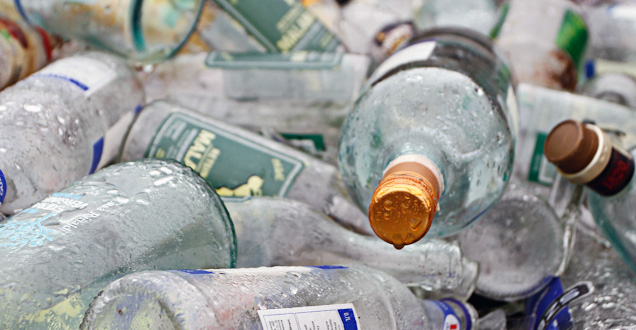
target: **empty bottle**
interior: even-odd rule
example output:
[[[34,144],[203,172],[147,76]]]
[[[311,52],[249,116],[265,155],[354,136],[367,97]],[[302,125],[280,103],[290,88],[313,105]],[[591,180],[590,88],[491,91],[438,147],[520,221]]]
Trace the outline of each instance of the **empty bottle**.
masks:
[[[133,71],[119,57],[97,52],[88,52],[59,60],[0,93],[0,181],[4,183],[0,190],[0,213],[11,214],[60,189],[108,164],[117,156],[124,137],[144,99],[143,90]]]
[[[53,56],[53,49],[61,43],[60,39],[49,34],[40,28],[30,26],[24,22],[17,12],[13,12],[13,7],[7,3],[0,2],[0,40],[0,90],[24,78],[42,67],[48,62],[50,62]]]
[[[575,3],[568,0],[539,0],[535,1],[517,0],[511,0],[501,8],[501,16],[491,35],[498,46],[502,48],[514,64],[513,68],[518,81],[559,89],[574,91],[579,80],[578,73],[582,68],[582,62],[585,55],[588,38],[587,24],[581,15],[581,8]]]
[[[615,132],[614,137],[624,146],[636,145],[636,114],[632,109],[602,100],[595,99],[590,97],[528,84],[519,84],[517,91],[519,106],[520,122],[526,123],[520,127],[515,156],[515,169],[513,173],[517,181],[527,186],[533,193],[546,198],[555,180],[557,173],[557,168],[546,159],[543,150],[546,138],[551,129],[562,121],[570,118],[581,121],[590,120],[595,122],[606,130]]]
[[[462,257],[461,251],[457,245],[439,240],[429,240],[406,248],[402,251],[390,249],[376,237],[359,235],[343,228],[320,212],[303,203],[287,199],[260,197],[255,197],[243,202],[225,202],[236,229],[238,250],[237,267],[280,266],[301,266],[348,263],[357,263],[383,271],[409,286],[422,288],[428,291],[442,291],[447,294],[467,300],[473,292],[478,270],[477,264]]]
[[[343,125],[339,146],[340,167],[349,192],[361,208],[367,209],[370,223],[377,236],[399,248],[415,242],[428,233],[433,237],[453,234],[468,225],[486,211],[503,193],[511,174],[516,130],[516,101],[506,65],[494,54],[490,41],[473,31],[456,29],[434,30],[390,57],[375,71],[364,94],[360,97]]]
[[[476,321],[476,313],[471,305],[454,300],[431,301],[418,299],[402,284],[384,273],[361,266],[318,266],[314,267],[281,267],[246,269],[193,270],[144,272],[127,276],[110,284],[92,303],[82,324],[82,329],[122,329],[141,324],[150,328],[211,329],[386,329],[471,329]]]
[[[588,205],[598,225],[620,255],[631,268],[636,272],[636,241],[634,237],[635,220],[631,207],[636,201],[636,193],[633,182],[635,148],[628,153],[612,143],[608,135],[595,125],[589,124],[584,125],[574,120],[567,120],[554,127],[546,139],[544,149],[546,158],[557,166],[561,174],[567,179],[576,184],[585,184],[588,188]]]
[[[128,273],[144,270],[184,267],[233,267],[236,259],[236,244],[232,223],[218,195],[193,171],[175,162],[160,160],[145,160],[114,165],[95,173],[48,197],[0,223],[0,328],[56,329],[77,329],[90,300],[110,282]]]
[[[371,230],[363,214],[348,198],[337,168],[331,165],[315,159],[305,153],[250,132],[195,113],[175,104],[164,101],[157,101],[146,106],[131,129],[123,149],[123,160],[131,160],[147,157],[175,159],[192,168],[211,184],[224,200],[243,200],[250,196],[280,196],[302,201],[318,209],[347,226],[354,228],[358,231],[371,234]]]
[[[48,31],[64,37],[80,39],[96,47],[110,51],[137,61],[151,63],[160,61],[173,55],[185,42],[194,28],[201,12],[203,0],[128,0],[118,1],[112,0],[98,1],[51,0],[47,1],[31,0],[15,0],[16,7],[27,21]]]
[[[413,17],[413,5],[411,0],[346,0],[342,1],[326,0],[303,1],[308,10],[314,13],[325,22],[326,26],[331,27],[346,47],[348,52],[359,54],[366,54],[372,56],[376,62],[381,62],[396,50],[406,44],[416,33],[415,27],[412,21]]]
[[[498,8],[495,0],[468,0],[448,2],[443,0],[414,0],[413,2],[416,9],[414,21],[419,30],[442,27],[457,26],[472,29],[484,35],[488,35],[496,23],[498,16]]]
[[[511,184],[500,200],[472,227],[459,234],[459,241],[463,252],[472,260],[479,262],[480,268],[476,290],[481,295],[495,300],[514,301],[530,296],[543,288],[558,272],[566,251],[563,243],[564,231],[559,218],[547,203],[521,188]]]
[[[636,79],[630,75],[613,72],[611,73],[607,73],[596,76],[585,84],[582,89],[582,94],[607,101],[619,104],[636,110]]]

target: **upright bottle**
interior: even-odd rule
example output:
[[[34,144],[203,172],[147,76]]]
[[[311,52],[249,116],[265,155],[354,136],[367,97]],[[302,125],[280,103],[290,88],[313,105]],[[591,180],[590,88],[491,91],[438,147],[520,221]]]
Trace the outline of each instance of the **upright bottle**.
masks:
[[[588,205],[597,224],[627,264],[636,272],[636,219],[632,207],[636,201],[636,190],[634,186],[634,156],[636,149],[631,149],[629,153],[612,144],[608,135],[595,125],[589,124],[582,124],[573,120],[567,120],[554,127],[546,139],[544,150],[547,159],[556,165],[562,175],[573,183],[584,184],[588,187]]]
[[[118,57],[98,52],[88,52],[59,60],[0,93],[0,182],[5,183],[0,189],[0,212],[10,214],[70,184],[74,181],[97,170],[112,161],[117,155],[125,134],[145,99],[141,84],[126,63]]]
[[[32,0],[15,0],[16,7],[27,21],[48,31],[64,37],[80,39],[96,47],[107,50],[140,62],[158,62],[173,55],[185,42],[195,27],[201,11],[203,0],[127,0],[117,1],[113,0],[97,1],[51,0],[46,1]]]
[[[18,13],[13,10],[13,6],[7,3],[0,2],[0,90],[8,86],[13,84],[39,69],[52,60],[53,54],[53,49],[58,46],[61,42],[59,38],[51,35],[40,28],[30,26],[24,22]]]
[[[350,263],[357,263],[383,271],[410,287],[418,287],[428,291],[442,291],[446,294],[467,300],[472,294],[478,271],[477,264],[462,257],[462,252],[456,244],[437,240],[431,240],[407,247],[402,251],[390,249],[376,237],[358,235],[342,227],[320,212],[303,203],[287,199],[260,197],[255,197],[243,202],[225,202],[236,229],[238,250],[237,267],[280,266],[302,266]]]
[[[127,161],[147,157],[175,159],[192,168],[211,184],[224,200],[243,200],[250,196],[281,196],[302,201],[333,217],[339,222],[360,232],[373,234],[364,215],[349,199],[337,168],[314,158],[296,149],[250,132],[198,114],[175,104],[164,101],[157,101],[146,106],[131,129],[124,146],[122,158]]]
[[[48,197],[0,223],[0,328],[56,329],[77,329],[90,300],[110,282],[126,274],[140,270],[213,267],[233,267],[236,259],[236,246],[233,225],[218,195],[193,171],[175,162],[160,160],[144,160],[114,165],[95,173]]]
[[[489,40],[473,31],[456,29],[441,29],[432,31],[388,59],[375,71],[364,94],[360,97],[343,125],[339,147],[340,168],[350,194],[363,209],[367,208],[370,224],[379,237],[399,248],[417,241],[430,231],[430,236],[443,236],[457,232],[479,217],[501,196],[509,180],[512,168],[516,130],[516,102],[506,65],[497,57]]]
[[[574,91],[577,87],[579,72],[582,68],[582,62],[585,57],[588,34],[587,24],[581,15],[581,8],[571,0],[538,0],[534,1],[518,0],[512,0],[501,7],[501,15],[497,24],[491,34],[497,45],[503,49],[513,64],[515,75],[520,82],[525,82],[552,88]]]
[[[149,324],[149,328],[212,329],[297,329],[354,329],[384,330],[411,329],[447,329],[470,330],[476,322],[476,313],[472,306],[452,299],[439,301],[420,300],[398,281],[382,272],[359,266],[317,266],[313,267],[282,267],[247,269],[189,270],[154,272],[146,272],[130,275],[110,284],[92,303],[82,324],[82,329],[125,329],[137,324]]]

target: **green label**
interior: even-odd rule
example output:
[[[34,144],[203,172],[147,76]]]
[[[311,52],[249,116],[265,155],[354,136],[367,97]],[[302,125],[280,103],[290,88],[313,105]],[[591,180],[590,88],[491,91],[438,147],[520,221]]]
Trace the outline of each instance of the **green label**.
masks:
[[[491,40],[497,38],[505,21],[507,15],[509,10],[509,5],[510,4],[506,3],[501,7],[500,12],[500,14],[498,20],[496,24],[491,31],[490,36]]]
[[[218,5],[233,17],[270,52],[287,52],[297,50],[334,51],[340,42],[335,36],[329,32],[315,16],[309,12],[297,0],[214,0]]]
[[[584,19],[579,15],[568,9],[564,15],[561,27],[557,36],[556,43],[557,46],[570,56],[577,69],[580,68],[582,62],[585,49],[588,39],[588,30]]]
[[[344,55],[343,52],[326,53],[303,51],[296,51],[288,53],[241,53],[211,52],[205,61],[208,67],[228,69],[311,69],[316,70],[329,69],[333,69],[339,66]]]
[[[146,152],[146,157],[174,159],[183,163],[197,172],[226,200],[243,199],[250,196],[284,196],[295,179],[304,167],[301,161],[288,155],[273,150],[255,141],[247,139],[209,123],[205,123],[198,119],[179,113],[173,113],[166,118],[156,133]]]
[[[528,177],[528,181],[534,182],[548,186],[552,186],[557,173],[557,167],[548,161],[544,154],[544,146],[547,134],[542,132],[537,134],[537,137],[535,146],[531,161]]]
[[[326,150],[326,148],[323,136],[319,134],[311,134],[289,133],[280,133],[281,136],[287,140],[293,145],[302,149],[314,155],[318,153]]]

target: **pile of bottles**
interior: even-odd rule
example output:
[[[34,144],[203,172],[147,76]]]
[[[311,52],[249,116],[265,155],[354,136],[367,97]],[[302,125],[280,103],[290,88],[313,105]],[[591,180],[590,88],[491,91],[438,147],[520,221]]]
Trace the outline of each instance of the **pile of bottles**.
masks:
[[[636,323],[636,231],[634,167],[636,129],[636,1],[528,0],[99,0],[0,0],[0,329],[185,329],[346,330],[361,329],[500,330],[635,329]]]

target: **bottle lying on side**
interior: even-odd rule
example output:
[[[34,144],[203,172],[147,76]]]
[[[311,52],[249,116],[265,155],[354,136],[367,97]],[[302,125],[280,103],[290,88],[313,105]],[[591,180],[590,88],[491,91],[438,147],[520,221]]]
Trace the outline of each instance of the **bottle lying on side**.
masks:
[[[406,247],[401,251],[389,248],[378,237],[358,235],[344,228],[320,212],[303,203],[287,199],[262,197],[255,197],[243,202],[225,202],[236,229],[238,250],[237,267],[280,266],[303,266],[344,263],[357,263],[386,272],[408,286],[421,288],[427,291],[441,291],[446,295],[450,295],[466,300],[473,293],[479,265],[462,257],[462,253],[457,245],[440,240],[428,240]]]
[[[116,158],[125,135],[145,98],[141,84],[122,58],[98,52],[87,52],[58,60],[18,83],[0,92],[0,183],[0,212],[10,214],[35,202],[108,164]]]
[[[59,329],[77,329],[91,299],[108,283],[128,273],[144,270],[159,269],[222,267],[234,267],[236,258],[236,245],[233,225],[218,195],[192,170],[172,161],[158,160],[143,160],[114,165],[95,173],[48,197],[0,223],[0,328]]]
[[[123,160],[132,160],[147,157],[175,159],[192,168],[211,184],[224,200],[242,200],[249,196],[280,196],[302,201],[316,208],[335,219],[342,224],[363,233],[372,234],[365,216],[358,208],[349,201],[338,171],[336,167],[313,158],[303,152],[231,125],[201,115],[175,104],[164,101],[157,101],[146,106],[132,127],[125,143],[122,156]]]
[[[127,276],[110,284],[92,303],[82,324],[82,329],[126,329],[138,324],[159,329],[273,329],[278,328],[319,329],[424,329],[428,330],[447,329],[471,330],[476,322],[476,313],[472,306],[452,299],[439,301],[419,300],[401,283],[384,273],[361,266],[316,266],[312,267],[280,267],[247,269],[189,270],[144,272]]]

